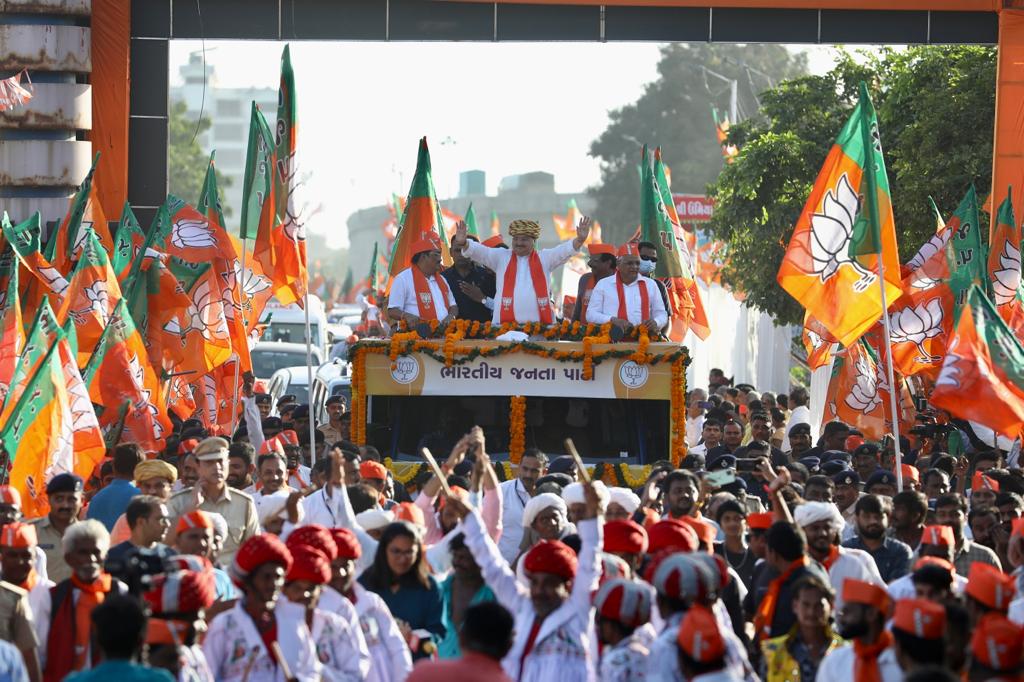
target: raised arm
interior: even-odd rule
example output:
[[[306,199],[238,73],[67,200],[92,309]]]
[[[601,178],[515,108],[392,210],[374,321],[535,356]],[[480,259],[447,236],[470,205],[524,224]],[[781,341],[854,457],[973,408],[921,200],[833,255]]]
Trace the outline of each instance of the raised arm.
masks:
[[[592,482],[584,487],[586,509],[577,524],[577,529],[581,539],[581,547],[578,559],[577,572],[570,599],[576,609],[583,613],[588,613],[592,605],[592,593],[597,590],[601,571],[598,558],[603,546],[603,504]]]
[[[529,600],[529,590],[519,582],[507,563],[501,555],[495,543],[487,536],[482,519],[477,511],[472,510],[456,497],[449,497],[446,503],[452,505],[462,520],[466,544],[480,568],[485,581],[494,592],[499,602],[514,614]]]

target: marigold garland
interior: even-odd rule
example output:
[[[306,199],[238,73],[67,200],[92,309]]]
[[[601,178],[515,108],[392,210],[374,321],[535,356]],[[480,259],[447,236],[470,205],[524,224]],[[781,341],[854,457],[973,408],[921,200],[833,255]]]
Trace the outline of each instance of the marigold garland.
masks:
[[[593,344],[608,344],[611,342],[610,335],[610,324],[606,324],[601,326],[599,335],[593,336],[585,336],[583,339],[583,357],[582,378],[589,381],[593,376],[594,357],[593,348]],[[592,325],[588,325],[588,330],[591,326]]]
[[[352,414],[350,424],[350,439],[356,444],[361,445],[365,444],[366,418],[366,354],[371,350],[363,347],[356,347],[352,353],[353,373],[351,385],[351,404]]]
[[[510,396],[509,430],[510,437],[509,446],[509,458],[512,463],[518,464],[524,451],[525,441],[525,423],[526,401],[525,396]]]
[[[646,481],[652,469],[651,465],[632,465],[621,463],[607,463],[601,462],[589,468],[592,479],[601,480],[610,486],[625,487],[632,489],[640,488]],[[383,463],[392,473],[396,481],[406,486],[429,469],[428,465],[424,462],[396,462],[390,457],[385,457]],[[493,463],[499,481],[505,481],[513,479],[517,473],[512,462],[507,460]],[[637,476],[632,474],[634,470],[638,472]]]
[[[685,440],[686,411],[686,369],[687,361],[681,356],[673,361],[672,365],[671,388],[671,435],[672,461],[675,466],[679,467],[687,452],[687,448]]]

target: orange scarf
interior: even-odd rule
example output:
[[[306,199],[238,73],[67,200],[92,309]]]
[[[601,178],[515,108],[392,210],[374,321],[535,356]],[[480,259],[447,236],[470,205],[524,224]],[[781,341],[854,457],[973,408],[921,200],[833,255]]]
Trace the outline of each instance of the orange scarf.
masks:
[[[766,639],[770,637],[772,624],[780,592],[783,585],[793,574],[797,570],[808,565],[809,561],[806,556],[791,563],[784,572],[770,583],[768,589],[759,606],[754,620],[755,632],[756,637]]]
[[[646,285],[641,281],[637,281],[637,285],[639,289],[641,302],[641,318],[637,324],[641,324],[645,321],[651,319],[651,310],[648,291]],[[616,284],[619,303],[617,316],[621,319],[628,320],[625,291],[623,282],[620,273],[616,273]]]
[[[830,548],[828,556],[821,562],[826,571],[829,571],[837,559],[839,558],[840,554],[838,547],[833,544]]]
[[[540,320],[543,324],[550,325],[553,321],[553,317],[550,304],[546,277],[538,254],[534,250],[529,257],[529,267]],[[513,253],[506,268],[503,283],[500,317],[501,324],[516,322],[514,311],[514,302],[518,264],[518,256]]]
[[[426,276],[414,264],[411,268],[419,315],[421,320],[440,320],[447,315],[447,305],[450,294],[450,290],[445,280],[437,272],[433,276],[434,280],[441,292],[446,306],[444,317],[436,309],[431,291]]]
[[[881,675],[878,663],[878,658],[882,652],[893,644],[893,635],[887,630],[883,630],[876,642],[870,645],[865,645],[858,639],[854,639],[853,645],[855,655],[854,678],[855,682],[881,682]]]
[[[112,579],[110,574],[102,573],[98,579],[91,583],[83,583],[73,573],[71,577],[72,586],[81,591],[75,607],[75,638],[73,655],[74,659],[74,670],[83,670],[88,666],[91,629],[91,622],[90,617],[93,609],[104,601],[106,593],[110,592],[112,585]]]
[[[30,568],[29,573],[25,581],[18,585],[18,586],[27,591],[31,591],[38,583],[39,577],[34,568]]]

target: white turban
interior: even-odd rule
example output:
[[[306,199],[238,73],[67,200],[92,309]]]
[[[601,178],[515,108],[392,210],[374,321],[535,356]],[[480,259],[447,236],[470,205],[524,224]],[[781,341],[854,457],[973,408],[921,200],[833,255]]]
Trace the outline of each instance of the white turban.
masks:
[[[268,495],[260,495],[256,502],[257,512],[260,524],[264,525],[268,522],[276,518],[281,518],[287,521],[287,502],[290,495],[293,491],[287,488],[285,488]],[[299,509],[299,521],[301,522],[303,515],[302,506],[300,502]]]
[[[640,505],[640,499],[631,489],[620,487],[612,487],[610,490],[610,501],[619,505],[631,515],[635,513]]]
[[[573,482],[565,487],[562,492],[562,497],[566,505],[579,504],[585,504],[584,484],[580,482]],[[602,481],[595,481],[595,488],[600,499],[606,503],[609,499],[609,493],[607,488]]]
[[[525,506],[523,514],[523,526],[527,528],[531,526],[536,517],[544,510],[550,507],[555,507],[559,512],[564,520],[567,516],[567,506],[565,501],[560,497],[553,493],[544,493],[531,498]]]
[[[835,532],[839,532],[846,523],[834,503],[812,501],[803,503],[796,507],[793,513],[796,524],[802,528],[821,521],[828,521]]]
[[[368,531],[382,528],[388,525],[394,521],[394,516],[392,512],[377,508],[364,511],[356,515],[355,520],[363,529]]]

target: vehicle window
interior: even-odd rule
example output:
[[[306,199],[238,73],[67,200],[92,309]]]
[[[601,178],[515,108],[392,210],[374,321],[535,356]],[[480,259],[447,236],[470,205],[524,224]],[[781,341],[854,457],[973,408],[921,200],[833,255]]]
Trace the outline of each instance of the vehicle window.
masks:
[[[293,343],[300,343],[305,344],[305,326],[304,322],[278,322],[272,321],[269,327],[264,333],[262,340]],[[318,324],[311,322],[310,329],[312,342],[314,346],[318,345],[319,333]]]
[[[257,348],[252,351],[251,355],[254,375],[258,377],[270,377],[279,369],[289,367],[306,365],[306,352],[298,352],[278,350],[261,349]],[[314,362],[318,359],[314,356]]]
[[[347,407],[350,403],[351,399],[351,385],[345,385],[339,384],[334,386],[331,392],[331,395],[340,395],[344,396],[346,405]]]
[[[302,385],[290,384],[285,392],[295,395],[296,400],[299,404],[308,403],[309,394],[307,385]]]

